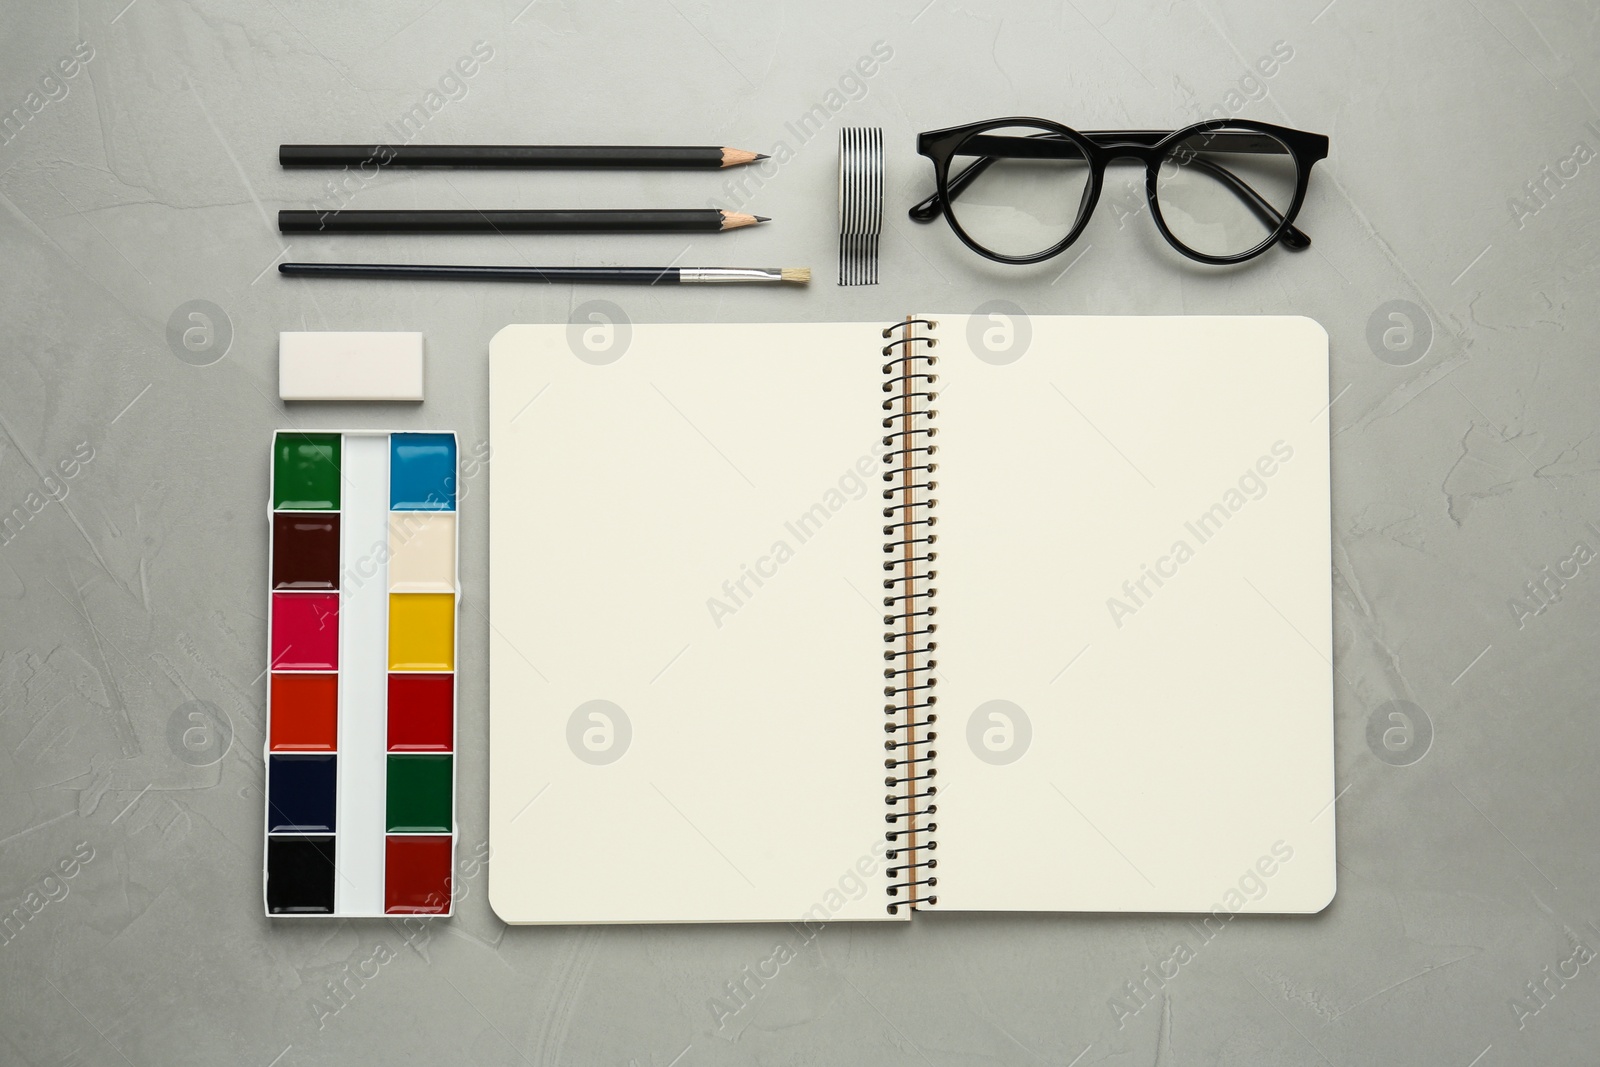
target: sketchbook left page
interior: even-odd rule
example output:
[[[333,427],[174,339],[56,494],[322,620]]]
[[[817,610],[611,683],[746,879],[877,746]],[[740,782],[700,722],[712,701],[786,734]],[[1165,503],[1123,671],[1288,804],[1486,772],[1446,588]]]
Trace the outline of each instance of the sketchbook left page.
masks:
[[[625,335],[562,325],[507,326],[491,343],[491,903],[502,920],[517,923],[884,920],[888,915],[884,769],[880,327],[872,324],[800,324],[632,324]]]

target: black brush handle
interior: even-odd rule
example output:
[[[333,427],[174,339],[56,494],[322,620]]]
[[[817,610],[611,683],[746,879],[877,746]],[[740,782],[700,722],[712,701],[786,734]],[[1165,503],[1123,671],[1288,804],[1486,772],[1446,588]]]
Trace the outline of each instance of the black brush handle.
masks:
[[[680,280],[679,267],[623,267],[435,265],[321,263],[284,263],[279,266],[280,273],[290,276],[371,278],[404,278],[426,280],[494,280],[552,282],[642,284],[678,284]]]
[[[701,146],[469,145],[356,145],[310,144],[280,146],[280,165],[284,167],[458,167],[644,169],[720,169],[724,162],[724,148]]]
[[[348,210],[323,212],[312,210],[282,210],[278,212],[280,233],[628,233],[651,232],[717,232],[724,228],[724,213],[716,209],[670,209],[662,210]]]

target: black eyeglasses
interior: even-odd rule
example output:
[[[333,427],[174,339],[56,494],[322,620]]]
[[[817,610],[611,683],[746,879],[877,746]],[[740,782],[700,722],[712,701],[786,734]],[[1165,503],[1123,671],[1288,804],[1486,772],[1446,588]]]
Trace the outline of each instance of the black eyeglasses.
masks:
[[[989,259],[1014,264],[1035,263],[1059,254],[1081,235],[1100,196],[1106,164],[1126,157],[1145,164],[1146,196],[1156,226],[1171,245],[1186,256],[1209,264],[1230,264],[1250,259],[1278,242],[1293,251],[1310,247],[1310,238],[1293,225],[1305,196],[1312,164],[1328,156],[1328,137],[1250,120],[1212,119],[1174,131],[1077,131],[1047,120],[1012,116],[919,134],[917,150],[933,162],[938,192],[910,209],[911,219],[928,223],[943,214],[962,243]],[[975,158],[952,177],[951,164],[958,156]]]

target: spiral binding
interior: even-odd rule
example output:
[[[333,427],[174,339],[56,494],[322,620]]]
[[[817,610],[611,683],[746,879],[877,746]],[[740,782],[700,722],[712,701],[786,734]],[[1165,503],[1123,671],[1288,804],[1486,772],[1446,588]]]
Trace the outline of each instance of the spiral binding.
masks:
[[[884,419],[884,554],[885,662],[886,767],[888,842],[888,912],[937,905],[936,847],[935,760],[935,703],[935,588],[929,583],[936,577],[935,488],[935,417],[936,320],[909,318],[883,329]]]

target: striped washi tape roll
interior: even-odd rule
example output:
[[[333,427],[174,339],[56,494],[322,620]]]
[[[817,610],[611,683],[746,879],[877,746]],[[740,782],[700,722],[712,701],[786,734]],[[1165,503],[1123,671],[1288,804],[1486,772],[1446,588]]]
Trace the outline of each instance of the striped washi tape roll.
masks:
[[[878,284],[878,243],[882,226],[884,177],[883,172],[882,129],[875,127],[844,127],[840,135],[839,206],[840,215],[839,286]]]

